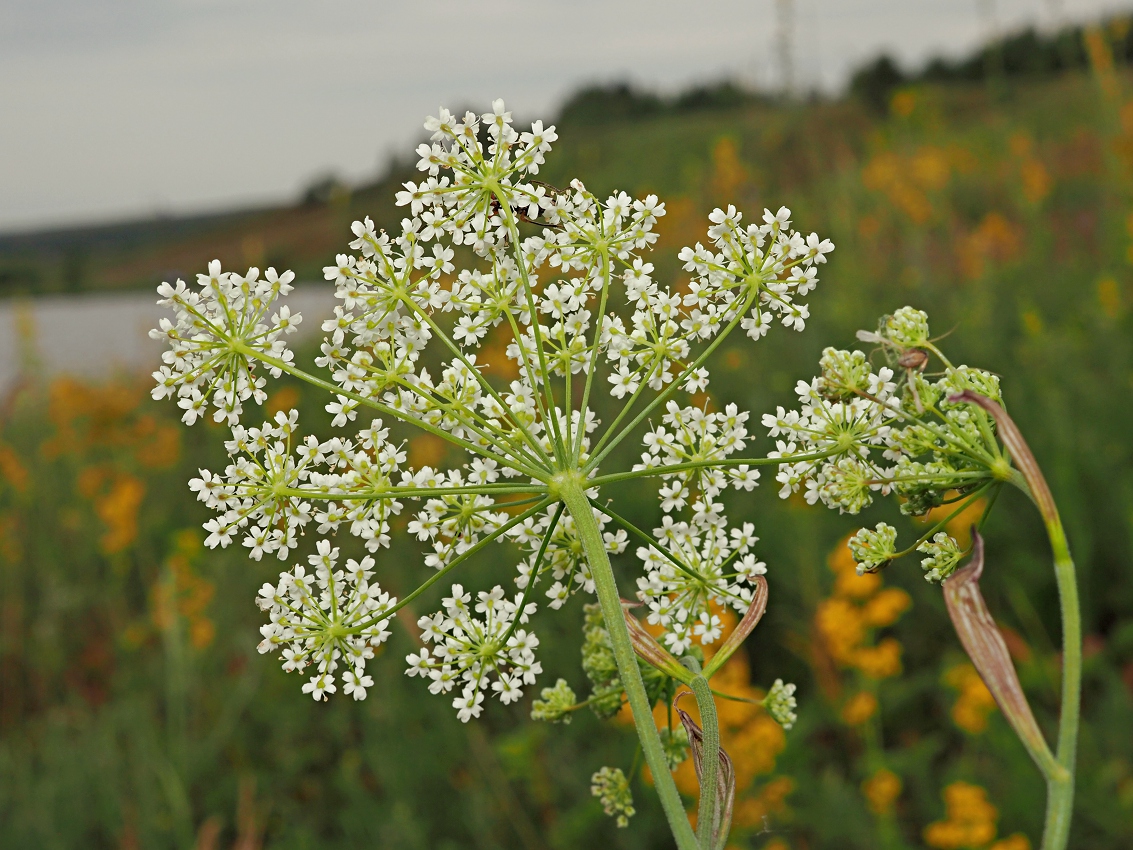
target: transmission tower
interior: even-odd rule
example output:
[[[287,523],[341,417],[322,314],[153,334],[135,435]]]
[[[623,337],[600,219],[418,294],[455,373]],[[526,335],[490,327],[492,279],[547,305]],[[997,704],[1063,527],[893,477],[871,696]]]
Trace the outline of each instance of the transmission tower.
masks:
[[[776,21],[777,25],[775,50],[779,66],[779,80],[782,92],[786,97],[792,97],[795,93],[796,83],[794,61],[794,0],[775,0]]]

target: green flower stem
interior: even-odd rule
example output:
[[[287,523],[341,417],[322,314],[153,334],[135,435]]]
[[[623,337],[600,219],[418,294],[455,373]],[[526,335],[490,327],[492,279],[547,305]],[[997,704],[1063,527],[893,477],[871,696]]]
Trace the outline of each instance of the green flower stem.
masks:
[[[494,459],[503,466],[511,466],[540,481],[546,481],[546,471],[537,470],[462,439],[422,420],[409,417],[404,413],[375,400],[344,389],[337,385],[314,376],[284,360],[242,346],[237,349],[246,356],[255,358],[267,365],[278,369],[311,385],[327,391],[337,396],[341,395],[388,416],[395,420],[405,422],[466,450],[473,454]]]
[[[592,508],[584,491],[585,483],[580,476],[567,474],[557,476],[559,495],[572,517],[589,564],[622,682],[625,688],[644,755],[652,773],[654,784],[679,850],[699,850],[699,845],[687,818],[684,807],[668,767],[625,621],[618,590],[603,538]]]
[[[1063,638],[1062,691],[1056,761],[1063,771],[1047,777],[1048,793],[1046,818],[1041,850],[1064,850],[1068,845],[1073,809],[1077,743],[1080,718],[1080,705],[1082,670],[1082,645],[1081,620],[1074,564],[1059,515],[1056,510],[1050,515],[1044,517],[1054,557],[1054,564],[1060,602]]]
[[[593,378],[598,368],[598,361],[602,338],[601,328],[605,313],[611,282],[611,266],[608,248],[602,248],[602,261],[603,283],[597,313],[597,319],[590,354],[582,398],[579,408],[580,415],[584,417],[588,406],[593,382]],[[577,464],[580,459],[585,432],[584,423],[580,422],[576,436],[576,442],[572,449],[572,461]],[[572,399],[568,392],[565,406],[570,409]],[[568,382],[571,372],[569,366],[565,369]]]
[[[1074,565],[1056,504],[1041,469],[1016,424],[1000,405],[981,395],[969,390],[950,397],[950,402],[965,401],[976,405],[995,419],[999,429],[999,436],[1015,464],[1016,470],[1007,469],[1002,478],[1016,485],[1028,495],[1042,516],[1051,544],[1060,603],[1063,639],[1062,686],[1056,764],[1051,770],[1044,770],[1048,787],[1047,811],[1041,850],[1065,850],[1068,844],[1073,808],[1077,742],[1079,729],[1082,668],[1082,642],[1080,610]]]
[[[994,479],[968,495],[959,506],[943,519],[938,522],[922,535],[909,547],[894,554],[893,559],[904,557],[914,552],[920,544],[930,539],[934,534],[943,529],[995,484]]]
[[[424,321],[442,342],[475,376],[480,385],[488,392],[506,414],[510,413],[508,405],[476,366],[471,363],[463,352],[436,323],[431,316],[419,307],[420,306],[405,294],[399,297],[403,303]],[[524,439],[535,453],[527,458],[535,463],[541,460],[543,453],[541,448],[520,418],[510,415],[510,419],[514,422]]]
[[[658,544],[656,540],[619,515],[615,513],[607,506],[601,506],[596,503],[592,502],[593,506],[609,517],[648,546],[655,549],[666,558],[679,570],[698,582],[702,577],[688,567],[678,559],[666,548]]]
[[[840,448],[809,454],[787,455],[779,457],[739,458],[721,458],[660,465],[647,469],[601,475],[588,480],[589,486],[601,486],[611,483],[645,477],[661,476],[708,467],[720,467],[746,465],[755,467],[780,465],[824,459],[842,453]]]
[[[492,484],[428,488],[390,487],[366,491],[340,493],[326,489],[290,487],[275,491],[279,495],[310,499],[320,499],[342,501],[375,501],[404,498],[409,499],[427,499],[450,495],[504,495],[533,494],[535,498],[544,497],[547,492],[546,486],[537,484],[498,485]],[[505,506],[513,506],[516,502],[510,501],[496,504],[492,507]],[[243,492],[250,493],[257,492],[264,488],[245,488]]]
[[[535,343],[541,375],[545,377],[542,385],[550,418],[548,434],[552,434],[557,457],[560,463],[566,463],[566,447],[559,429],[558,417],[556,413],[557,404],[550,381],[551,371],[548,365],[542,340],[541,326],[538,320],[539,313],[528,273],[515,214],[506,202],[502,206],[505,211],[504,217],[530,316],[530,325]],[[569,427],[570,398],[564,404],[568,418],[567,427]],[[503,195],[498,184],[495,188],[497,197]],[[517,345],[522,346],[519,335],[515,334]],[[537,393],[537,385],[532,383],[532,391]]]
[[[719,729],[715,705],[708,680],[694,670],[698,673],[692,681],[691,687],[698,705],[703,733],[700,790],[697,827],[697,836],[702,850],[714,850],[714,826],[719,816],[717,809],[717,787],[719,779],[720,751]]]
[[[683,384],[684,380],[710,356],[725,340],[741,321],[755,299],[755,295],[751,294],[745,300],[743,305],[729,323],[699,355],[694,361],[683,369],[643,410],[638,413],[629,425],[619,431],[607,445],[600,450],[596,447],[593,455],[584,468],[587,473],[597,468],[601,461],[646,418],[656,408],[667,400]],[[607,430],[604,438],[613,433],[614,426]],[[648,383],[643,379],[641,385],[644,386]]]
[[[557,507],[544,536],[528,577],[528,581],[518,606],[518,615],[513,619],[508,631],[500,638],[500,643],[505,646],[514,634],[521,619],[529,597],[537,582],[547,548],[556,530],[562,514],[566,506],[560,502]]]
[[[552,503],[551,499],[546,499],[516,516],[490,534],[482,538],[476,543],[437,571],[403,599],[369,620],[357,624],[350,634],[358,634],[381,620],[388,619],[398,611],[410,603],[458,566],[497,539],[503,536],[512,528],[546,508]]]

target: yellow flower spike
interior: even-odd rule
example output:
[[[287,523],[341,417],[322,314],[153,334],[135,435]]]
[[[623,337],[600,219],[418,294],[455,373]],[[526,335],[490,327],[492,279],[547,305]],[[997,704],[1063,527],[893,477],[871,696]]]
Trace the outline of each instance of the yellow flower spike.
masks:
[[[903,783],[897,775],[888,769],[881,768],[861,784],[861,790],[867,801],[871,811],[878,816],[884,816],[892,813],[894,804],[899,797],[903,789]]]
[[[0,483],[7,483],[18,493],[22,493],[26,490],[29,474],[26,467],[19,459],[18,454],[9,446],[0,444]]]
[[[945,684],[959,692],[951,713],[953,720],[961,729],[972,734],[979,734],[986,730],[990,713],[997,709],[994,698],[972,664],[964,662],[951,667],[944,675],[943,680]]]
[[[841,715],[843,722],[852,727],[860,726],[868,722],[877,712],[879,705],[875,695],[867,691],[861,691],[850,698],[842,708]]]
[[[900,588],[884,588],[865,604],[862,611],[863,617],[867,625],[874,628],[889,626],[895,623],[905,611],[911,607],[912,601],[908,593]]]
[[[100,547],[105,554],[110,555],[126,550],[135,542],[138,532],[138,514],[146,489],[144,482],[128,474],[123,474],[116,477],[107,493],[95,500],[95,511],[107,528],[100,540]]]
[[[836,598],[824,600],[819,604],[815,618],[816,627],[833,659],[843,666],[850,666],[856,650],[862,643],[865,637],[865,625],[860,613],[860,608],[847,600]]]
[[[973,850],[984,847],[995,839],[999,813],[997,808],[987,800],[986,792],[982,787],[961,781],[948,785],[943,792],[947,819],[935,822],[926,827],[923,834],[926,844],[938,850]]]
[[[895,638],[886,637],[877,646],[859,649],[855,654],[853,660],[853,665],[867,677],[874,680],[881,680],[899,675],[902,669],[901,660],[902,646]]]

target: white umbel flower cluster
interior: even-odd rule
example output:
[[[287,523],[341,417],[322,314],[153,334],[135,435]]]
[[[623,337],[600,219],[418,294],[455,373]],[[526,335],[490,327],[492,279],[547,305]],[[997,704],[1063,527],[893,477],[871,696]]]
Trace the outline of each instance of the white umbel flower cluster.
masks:
[[[697,501],[689,522],[665,517],[663,525],[653,530],[658,545],[638,547],[637,554],[647,572],[638,582],[638,597],[649,607],[648,622],[665,627],[663,641],[675,656],[682,656],[696,639],[703,645],[713,644],[722,635],[723,622],[710,608],[711,603],[727,605],[742,613],[751,602],[753,590],[750,580],[766,573],[766,566],[749,551],[757,540],[751,522],[728,532],[726,519],[714,503]]]
[[[823,355],[824,376],[808,383],[800,381],[796,387],[800,408],[789,412],[780,407],[775,414],[764,414],[762,423],[777,442],[775,456],[789,457],[796,454],[827,455],[823,458],[783,464],[775,477],[781,485],[780,496],[785,498],[803,487],[805,500],[810,504],[820,501],[829,507],[855,515],[872,501],[871,493],[885,489],[887,485],[885,468],[872,460],[869,448],[884,445],[891,429],[890,422],[897,415],[889,403],[896,389],[891,368],[884,367],[874,374],[861,352],[847,353],[828,348]],[[852,391],[826,380],[827,374],[850,379]],[[869,398],[854,396],[853,389],[867,394]]]
[[[198,274],[199,291],[189,289],[181,279],[174,284],[163,283],[158,287],[159,305],[174,309],[175,319],[162,318],[158,329],[150,331],[151,338],[169,341],[170,347],[162,357],[164,364],[153,376],[158,383],[151,393],[155,399],[177,396],[185,424],[191,425],[206,413],[210,399],[214,407],[214,421],[238,424],[246,400],[261,404],[267,398],[263,390],[265,379],[254,372],[255,354],[266,355],[288,363],[293,359],[281,336],[294,332],[302,317],[284,305],[273,311],[277,298],[292,291],[293,272],[278,275],[271,267],[261,280],[258,269],[250,268],[245,276],[222,271],[220,261],[211,261],[207,274]],[[282,373],[276,365],[267,369],[276,378]]]
[[[828,240],[794,230],[785,207],[749,224],[733,206],[712,212],[706,240],[678,254],[692,281],[678,289],[655,282],[650,256],[666,206],[656,197],[613,192],[603,201],[577,180],[559,189],[536,179],[557,134],[540,121],[518,131],[502,100],[487,113],[457,116],[444,109],[425,123],[431,139],[417,149],[421,179],[406,183],[395,198],[405,217],[388,233],[367,217],[354,223],[348,249],[323,270],[338,298],[316,360],[327,380],[305,373],[283,341],[300,319],[276,301],[291,290],[291,272],[235,275],[212,263],[196,289],[162,283],[160,302],[175,311],[153,334],[170,342],[153,395],[177,398],[189,425],[209,411],[232,428],[224,471],[201,470],[190,486],[215,514],[206,525],[210,548],[240,541],[254,557],[290,558],[313,528],[319,552],[336,550],[338,534],[356,537],[371,555],[388,546],[395,518],[405,512],[408,533],[423,547],[424,589],[495,541],[514,540],[523,553],[516,569],[517,600],[480,593],[475,616],[459,608],[434,614],[429,651],[415,656],[409,670],[442,691],[461,685],[456,707],[463,720],[477,715],[489,690],[509,703],[539,674],[535,636],[525,625],[540,599],[556,610],[575,592],[594,593],[595,581],[558,481],[585,491],[608,554],[622,553],[634,535],[642,538],[646,575],[640,589],[673,647],[716,640],[720,628],[706,607],[714,601],[741,607],[763,565],[751,554],[752,527],[728,530],[718,499],[728,486],[749,491],[759,482],[756,466],[736,455],[748,445],[747,414],[730,404],[720,413],[690,401],[710,383],[705,361],[726,335],[739,328],[757,340],[775,323],[802,330],[819,268],[833,247]],[[300,435],[294,410],[256,428],[243,425],[244,402],[264,403],[266,378],[286,373],[328,391],[333,436]],[[626,477],[658,477],[665,525],[651,538],[606,509],[601,488]],[[390,435],[405,425],[444,441],[449,450],[441,466],[410,466],[403,438]],[[661,421],[647,433],[641,463],[619,472],[601,469],[617,446],[657,411]],[[369,622],[326,621],[335,641],[367,640]],[[602,423],[591,404],[605,390],[621,410]],[[280,577],[280,599],[309,578],[290,570]],[[328,660],[323,683],[311,686],[319,697],[334,692]],[[453,588],[452,605],[467,594]]]
[[[284,670],[302,672],[313,665],[316,672],[301,689],[318,701],[337,691],[336,674],[340,666],[348,668],[341,676],[344,694],[362,701],[373,684],[372,677],[365,674],[365,663],[374,657],[375,649],[388,639],[389,612],[397,602],[370,580],[375,562],[371,557],[347,561],[344,569],[336,569],[340,551],[325,541],[319,541],[317,554],[309,557],[312,575],[301,564],[282,574],[277,585],[263,584],[256,603],[269,614],[269,623],[260,628],[263,638],[258,648],[260,653],[280,650]]]
[[[542,669],[534,654],[539,642],[535,634],[515,627],[526,623],[537,606],[533,603],[524,604],[521,596],[509,601],[500,586],[479,593],[474,608],[468,607],[473,597],[458,584],[452,586],[452,595],[443,600],[443,610],[417,621],[424,641],[433,645],[407,657],[408,675],[427,677],[430,681],[429,690],[433,693],[448,693],[459,685],[461,694],[452,701],[462,723],[481,714],[486,690],[490,690],[506,705],[522,697],[523,686],[533,684]]]
[[[766,566],[749,551],[758,539],[750,522],[729,532],[719,497],[729,486],[749,492],[758,484],[759,472],[746,464],[728,467],[723,464],[732,453],[743,450],[749,437],[746,427],[748,415],[730,403],[722,413],[668,402],[661,426],[652,427],[644,436],[645,451],[634,471],[656,470],[660,479],[659,500],[665,515],[662,526],[653,530],[653,538],[635,551],[647,574],[638,580],[638,597],[649,609],[648,622],[665,627],[663,641],[674,655],[681,656],[695,640],[707,646],[720,638],[723,626],[720,617],[709,610],[712,603],[728,605],[742,612],[752,600],[752,578],[766,573]]]

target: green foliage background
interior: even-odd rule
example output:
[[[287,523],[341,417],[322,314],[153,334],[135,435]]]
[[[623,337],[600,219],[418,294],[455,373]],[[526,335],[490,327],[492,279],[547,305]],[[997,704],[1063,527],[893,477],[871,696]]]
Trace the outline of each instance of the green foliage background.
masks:
[[[0,436],[0,846],[55,848],[664,847],[668,836],[650,788],[635,784],[639,814],[629,830],[616,830],[589,795],[589,775],[603,764],[632,765],[635,746],[631,730],[581,713],[565,728],[527,721],[530,696],[515,707],[492,705],[482,723],[462,727],[447,704],[401,673],[412,640],[399,629],[373,670],[376,685],[367,701],[313,704],[271,658],[258,657],[255,590],[278,566],[247,561],[242,551],[201,551],[190,533],[207,517],[184,485],[198,467],[220,465],[218,429],[199,425],[151,457],[142,449],[175,419],[125,378],[117,389],[43,388],[34,376],[4,406]],[[793,400],[793,384],[812,375],[823,345],[854,346],[854,332],[904,303],[926,309],[953,360],[995,370],[1060,504],[1079,568],[1087,653],[1079,791],[1073,848],[1133,846],[1133,293],[1133,84],[1098,32],[1085,42],[1092,68],[1043,81],[997,79],[966,86],[919,83],[886,92],[882,110],[864,100],[792,105],[732,97],[698,110],[630,111],[621,121],[566,123],[543,178],[558,185],[577,175],[594,191],[657,192],[669,203],[656,262],[659,278],[680,279],[676,250],[701,238],[709,209],[733,201],[750,215],[787,203],[799,227],[831,237],[838,246],[815,294],[805,334],[777,329],[757,346],[738,339],[715,357],[713,397],[760,413]],[[904,674],[880,685],[881,715],[870,738],[844,724],[820,685],[814,650],[813,612],[832,584],[826,555],[859,522],[777,497],[769,478],[756,493],[733,499],[732,517],[755,520],[771,584],[770,613],[749,642],[752,682],[765,686],[779,676],[799,683],[800,719],[774,769],[794,788],[760,830],[740,831],[735,847],[847,848],[920,847],[923,826],[942,817],[941,787],[958,779],[982,785],[1001,813],[999,835],[1041,830],[1042,782],[998,713],[983,734],[964,733],[949,718],[955,694],[941,684],[942,672],[962,657],[937,589],[926,585],[914,560],[893,565],[885,580],[910,592],[914,609],[890,630],[904,648]],[[393,223],[388,189],[401,173],[375,187],[299,208],[246,214],[133,247],[119,243],[87,268],[95,286],[126,285],[158,268],[203,265],[213,244],[227,267],[245,261],[293,265],[309,278],[347,239],[346,222],[363,213]],[[1023,639],[1020,674],[1045,729],[1055,728],[1059,633],[1054,581],[1042,527],[1031,507],[1015,494],[1003,497],[989,525],[985,592],[996,618]],[[562,675],[579,690],[580,600],[556,614],[539,616],[545,685]],[[905,786],[888,823],[871,814],[859,786],[882,763],[901,777]],[[404,592],[424,568],[404,537],[380,561],[382,585]],[[459,577],[476,588],[508,579],[508,551],[496,548]],[[657,519],[650,492],[626,485],[624,511],[644,524]],[[117,550],[104,535],[132,509],[138,527]],[[115,481],[141,481],[141,501],[113,503]],[[299,389],[305,424],[314,427],[322,402]],[[887,520],[912,533],[888,508],[876,508],[863,521]],[[636,567],[627,557],[618,566],[629,583]],[[306,242],[272,240],[303,230]]]

